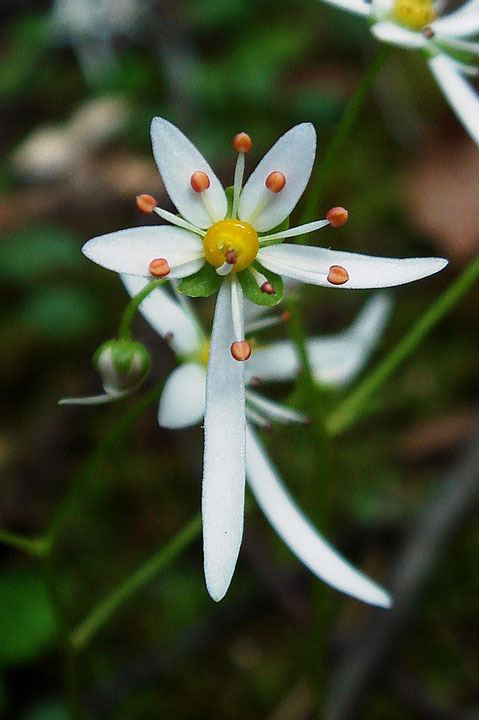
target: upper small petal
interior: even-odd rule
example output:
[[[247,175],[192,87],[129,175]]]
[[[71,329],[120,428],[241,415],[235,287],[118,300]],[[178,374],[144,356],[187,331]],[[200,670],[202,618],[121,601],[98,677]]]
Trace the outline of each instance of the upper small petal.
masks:
[[[167,379],[160,399],[158,415],[158,419],[160,426],[173,429],[184,428],[199,423],[203,418],[205,406],[205,369],[197,363],[185,363],[174,370]]]
[[[190,274],[201,268],[204,263],[204,257],[202,253],[202,242],[196,234],[180,228],[165,225],[132,228],[118,231],[96,237],[90,240],[83,246],[82,251],[89,259],[106,268],[117,272],[149,277],[149,263],[156,258],[165,258],[169,263],[171,270],[169,277],[182,277],[186,274]],[[181,267],[186,264],[186,269]]]
[[[306,283],[324,286],[357,289],[389,287],[403,284],[429,276],[443,269],[447,264],[447,260],[440,258],[405,258],[397,259],[371,256],[316,247],[288,244],[282,244],[261,249],[258,254],[258,260],[268,269]],[[332,285],[328,280],[329,269],[335,265],[345,269],[350,278],[341,285]]]
[[[164,184],[171,199],[183,217],[199,228],[208,228],[213,221],[205,206],[200,194],[192,189],[190,182],[192,175],[197,171],[206,173],[210,182],[209,188],[204,191],[218,221],[226,217],[227,207],[227,198],[220,182],[203,156],[183,133],[171,123],[162,118],[155,117],[151,125],[151,134],[154,157]]]
[[[302,123],[292,128],[282,136],[278,140],[265,155],[247,181],[241,193],[238,208],[238,218],[252,224],[257,231],[262,232],[272,229],[281,223],[293,210],[305,189],[312,171],[316,149],[316,134],[312,123]],[[284,188],[279,193],[273,193],[266,188],[265,182],[269,175],[276,171],[282,173],[286,180]],[[257,208],[265,202],[264,207],[256,213]]]

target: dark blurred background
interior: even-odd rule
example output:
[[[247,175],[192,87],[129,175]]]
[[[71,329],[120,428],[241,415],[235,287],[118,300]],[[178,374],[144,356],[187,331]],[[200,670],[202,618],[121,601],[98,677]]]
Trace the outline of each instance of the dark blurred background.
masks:
[[[281,133],[297,122],[310,119],[318,131],[317,168],[349,97],[377,49],[363,21],[313,0],[159,0],[57,1],[3,0],[0,7],[0,77],[2,162],[0,166],[0,374],[2,389],[0,444],[0,527],[29,536],[41,536],[68,488],[77,481],[77,491],[62,526],[51,572],[68,628],[75,626],[106,593],[172,537],[199,509],[203,430],[171,432],[158,428],[154,403],[96,465],[90,455],[136,399],[100,408],[58,408],[59,397],[101,392],[90,358],[98,345],[114,334],[127,298],[117,276],[87,262],[79,249],[90,236],[146,222],[135,207],[135,194],[148,192],[171,210],[151,155],[148,124],[158,114],[178,124],[212,162],[224,184],[231,184],[234,162],[231,139],[241,129],[253,137],[249,170]],[[230,593],[217,607],[204,588],[199,540],[132,598],[92,641],[78,661],[79,693],[88,719],[134,720],[155,718],[305,720],[316,716],[326,693],[331,718],[467,719],[479,717],[477,621],[479,535],[473,487],[479,473],[473,446],[477,439],[479,292],[475,287],[374,397],[369,415],[333,442],[335,477],[327,493],[328,535],[347,557],[370,575],[406,596],[392,620],[312,580],[254,507],[247,515],[244,545]],[[323,218],[330,205],[345,205],[351,221],[332,236],[338,248],[388,255],[445,255],[451,266],[438,276],[397,290],[393,315],[371,365],[387,353],[479,250],[479,153],[448,108],[419,55],[394,50],[367,101],[316,215]],[[59,639],[38,560],[0,544],[0,716],[8,720],[63,720],[68,717]],[[306,503],[322,480],[310,429],[275,429],[265,440],[275,464],[296,497]],[[339,293],[308,287],[299,295],[309,334],[339,331],[354,318],[368,293]],[[138,318],[135,331],[154,353],[152,384],[163,379],[176,362],[168,347]],[[316,604],[327,605],[329,621],[315,633]],[[326,405],[332,410],[347,391],[329,392]],[[207,323],[212,316],[211,302],[196,304]],[[284,400],[293,388],[274,388],[270,395]]]

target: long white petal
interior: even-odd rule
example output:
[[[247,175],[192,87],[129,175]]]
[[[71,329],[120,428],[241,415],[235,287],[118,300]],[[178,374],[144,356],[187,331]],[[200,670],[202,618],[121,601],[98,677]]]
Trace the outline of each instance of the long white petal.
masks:
[[[139,308],[141,312],[153,328],[157,332],[163,337],[167,336],[172,349],[179,355],[187,355],[199,351],[201,346],[201,334],[194,317],[162,287],[158,287],[142,302]],[[151,279],[132,275],[122,274],[121,279],[129,293],[132,297],[139,293],[146,285],[150,283]]]
[[[251,223],[256,230],[263,232],[275,227],[288,217],[300,198],[308,182],[313,166],[316,148],[316,134],[312,123],[302,123],[292,128],[282,136],[278,140],[265,155],[249,178],[241,193],[238,208],[238,218]],[[278,171],[284,174],[286,181],[284,188],[276,194],[266,189],[265,182],[270,173]],[[257,212],[258,207],[264,207]]]
[[[288,276],[300,281],[316,285],[345,288],[376,288],[400,285],[434,274],[444,268],[448,261],[441,258],[406,258],[400,259],[377,257],[308,246],[289,244],[281,244],[260,249],[257,258],[267,268],[279,274]],[[327,279],[329,268],[336,265],[344,268],[350,277],[343,285],[332,285]]]
[[[429,61],[430,68],[436,80],[457,116],[471,136],[474,141],[479,145],[479,98],[477,93],[462,75],[455,65],[450,59],[443,55],[439,55]]]
[[[157,117],[151,123],[151,134],[154,157],[164,184],[171,199],[179,211],[188,221],[201,228],[208,228],[212,223],[212,218],[206,209],[201,195],[193,190],[190,183],[191,176],[197,171],[205,172],[209,177],[210,185],[205,194],[217,220],[223,219],[226,215],[227,209],[227,199],[220,182],[207,162],[202,155],[185,135],[177,128],[165,119]]]
[[[369,15],[371,11],[371,5],[364,0],[324,0],[329,4],[344,10],[357,14],[365,16]]]
[[[248,425],[246,458],[247,479],[259,505],[273,527],[294,554],[317,576],[333,587],[351,596],[373,605],[388,608],[393,604],[389,594],[378,585],[352,566],[322,537],[294,502],[277,475],[269,459],[261,446],[252,429]]]
[[[167,379],[160,399],[158,415],[158,421],[160,426],[173,429],[184,428],[198,423],[203,419],[205,407],[205,369],[197,363],[185,363],[174,370]]]
[[[425,47],[428,42],[426,38],[421,32],[408,29],[392,21],[385,20],[374,24],[371,28],[371,32],[381,41],[401,46],[402,47],[416,49]]]
[[[209,593],[215,601],[221,600],[229,587],[236,563],[243,532],[245,465],[245,419],[244,364],[233,359],[230,350],[231,345],[235,340],[232,326],[230,282],[226,279],[219,290],[214,317],[206,384],[205,443],[202,503],[203,521],[204,565],[206,582]]]
[[[442,16],[430,23],[430,27],[438,34],[460,37],[469,37],[479,32],[479,0],[470,0],[459,9],[447,15]]]
[[[114,232],[91,239],[82,248],[83,253],[92,261],[108,269],[118,272],[149,277],[149,265],[152,260],[158,258],[163,258],[167,260],[171,270],[169,277],[181,277],[185,276],[184,268],[188,266],[190,274],[201,268],[204,263],[204,256],[202,256],[202,242],[197,235],[177,227],[167,226],[147,226],[127,229]]]

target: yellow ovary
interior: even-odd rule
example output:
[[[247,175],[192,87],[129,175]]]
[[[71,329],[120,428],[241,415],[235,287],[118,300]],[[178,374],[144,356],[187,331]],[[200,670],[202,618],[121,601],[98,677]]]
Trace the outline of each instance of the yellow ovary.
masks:
[[[212,265],[217,268],[221,267],[224,263],[233,260],[231,272],[238,272],[250,266],[256,257],[259,249],[258,236],[253,227],[247,223],[233,219],[226,219],[217,222],[208,229],[203,241],[204,252],[206,260]]]
[[[415,30],[420,30],[433,21],[436,17],[436,12],[434,8],[435,3],[431,0],[396,0],[392,13],[395,20],[408,28]]]

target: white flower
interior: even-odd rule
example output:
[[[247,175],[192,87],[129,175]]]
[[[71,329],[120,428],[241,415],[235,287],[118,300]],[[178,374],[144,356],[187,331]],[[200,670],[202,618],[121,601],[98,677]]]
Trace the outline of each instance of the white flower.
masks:
[[[467,81],[467,76],[477,76],[479,59],[479,43],[467,39],[479,33],[479,0],[467,0],[463,6],[453,12],[442,15],[441,10],[443,3],[439,0],[359,0],[324,0],[333,5],[368,17],[371,25],[371,31],[377,39],[409,49],[422,50],[425,54],[430,68],[438,84],[460,120],[475,142],[479,144],[479,99],[474,89]]]
[[[246,367],[246,478],[257,501],[270,523],[295,555],[316,575],[337,589],[366,602],[383,607],[390,607],[392,601],[388,593],[355,569],[325,541],[297,506],[279,478],[254,430],[252,425],[267,426],[272,420],[287,423],[304,421],[304,416],[261,396],[251,386],[259,375],[269,381],[293,379],[298,369],[298,363],[291,361],[291,348],[288,343],[277,343],[254,353],[254,368]],[[158,333],[169,340],[181,363],[170,375],[165,384],[159,405],[159,424],[168,428],[182,428],[202,422],[205,409],[205,397],[207,345],[191,309],[175,299],[164,288],[158,288],[140,305],[140,310]],[[242,529],[243,507],[243,489],[238,488],[223,465],[213,477],[219,479],[204,486],[203,505],[205,535],[204,558],[207,587],[214,600],[221,600],[229,586],[236,562],[241,537],[231,540],[231,532],[238,532],[218,508],[228,506],[231,515],[239,518]],[[379,295],[368,302],[352,326],[338,335],[313,339],[308,345],[311,361],[318,379],[339,384],[349,381],[359,372],[377,341],[386,321],[390,304],[387,296]],[[252,318],[246,325],[246,331],[269,325],[275,318],[258,318],[257,307],[248,306],[245,313]],[[123,282],[133,296],[144,288],[145,280],[138,277],[123,275]],[[228,433],[230,421],[227,415],[219,431]],[[227,364],[235,365],[228,353],[223,351],[222,356]],[[276,368],[281,368],[278,376],[270,364],[273,356]],[[220,299],[229,297],[223,289]]]
[[[94,238],[85,244],[83,251],[88,258],[110,270],[146,278],[184,278],[178,289],[192,295],[210,294],[219,287],[211,340],[206,383],[205,438],[203,493],[204,544],[207,558],[215,558],[214,564],[207,562],[207,581],[212,595],[220,599],[226,590],[234,569],[243,531],[246,426],[244,389],[245,377],[244,363],[235,361],[248,359],[251,349],[244,336],[243,294],[259,304],[272,295],[281,300],[282,275],[299,281],[322,286],[352,288],[374,288],[398,285],[431,275],[445,267],[447,261],[440,258],[394,259],[362,255],[282,242],[286,238],[303,235],[329,224],[329,220],[320,220],[292,229],[275,230],[291,213],[303,192],[311,174],[315,154],[316,138],[313,126],[308,123],[297,125],[282,136],[263,158],[242,189],[245,153],[251,148],[251,139],[244,133],[235,136],[234,144],[238,152],[231,209],[225,191],[202,155],[176,127],[164,119],[154,118],[152,125],[153,152],[165,186],[181,216],[159,209],[151,196],[139,196],[139,205],[176,225],[137,227]],[[346,211],[334,209],[330,223],[338,225]]]

